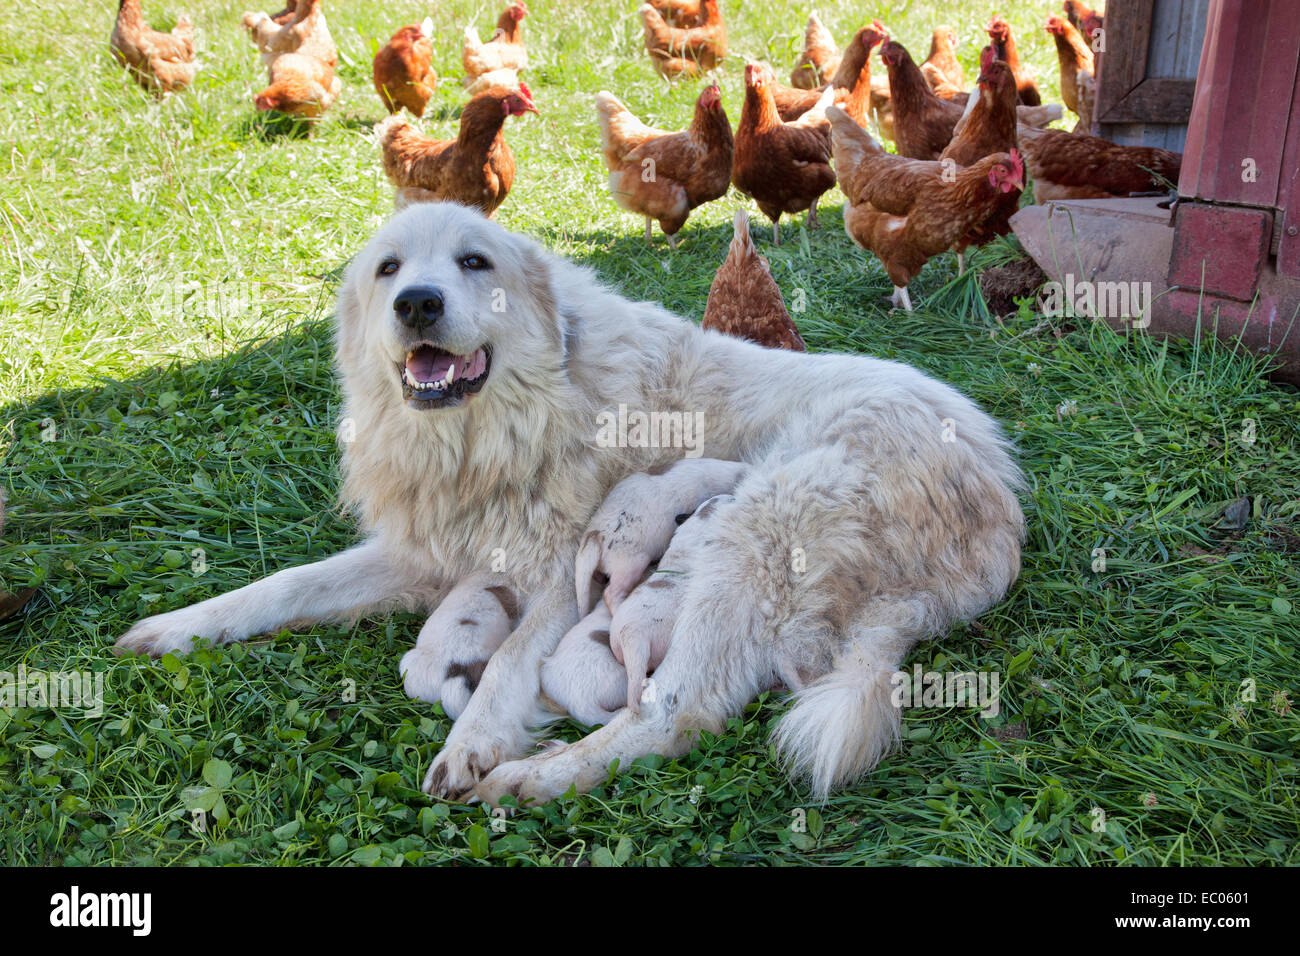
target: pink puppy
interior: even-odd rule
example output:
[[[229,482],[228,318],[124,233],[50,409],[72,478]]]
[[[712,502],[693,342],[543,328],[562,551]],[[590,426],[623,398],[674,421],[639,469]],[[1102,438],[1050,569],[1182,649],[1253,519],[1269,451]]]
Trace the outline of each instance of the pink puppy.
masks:
[[[624,669],[611,652],[610,641],[611,615],[603,603],[598,603],[595,609],[570,630],[561,640],[555,651],[542,661],[541,684],[543,692],[561,709],[583,724],[592,725],[607,723],[624,704],[626,677]]]
[[[661,663],[667,651],[682,596],[681,591],[689,574],[702,567],[699,559],[709,544],[708,534],[718,508],[736,500],[730,495],[717,495],[707,500],[678,528],[656,570],[646,581],[635,588],[614,614],[610,628],[610,649],[614,658],[625,666],[626,674],[626,704],[638,714],[647,674]]]
[[[680,460],[661,474],[636,474],[616,484],[589,523],[575,561],[576,593],[580,612],[585,614],[594,604],[592,589],[594,573],[600,572],[610,579],[603,596],[610,611],[614,613],[644,577],[650,566],[664,554],[677,529],[679,517],[691,514],[704,500],[733,489],[748,468],[744,463],[701,458]]]

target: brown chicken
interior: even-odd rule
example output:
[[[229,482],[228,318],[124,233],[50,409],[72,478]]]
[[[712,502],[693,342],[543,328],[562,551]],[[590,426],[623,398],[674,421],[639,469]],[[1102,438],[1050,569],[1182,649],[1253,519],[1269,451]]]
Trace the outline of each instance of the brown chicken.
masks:
[[[830,163],[830,141],[825,113],[835,92],[828,87],[816,108],[790,123],[781,121],[770,89],[775,80],[771,69],[761,64],[747,64],[745,68],[745,99],[736,135],[732,182],[739,190],[755,199],[760,209],[773,223],[773,242],[779,244],[779,221],[782,214],[808,210],[808,227],[816,228],[816,204],[821,195],[835,184],[835,175]]]
[[[308,119],[316,119],[334,103],[341,91],[342,85],[333,68],[312,56],[294,53],[279,56],[270,67],[270,85],[254,97],[255,108],[262,112],[273,111]]]
[[[646,0],[649,4],[655,8],[667,23],[673,26],[686,27],[701,25],[707,16],[707,12],[701,0]]]
[[[337,68],[338,58],[337,48],[331,36],[323,10],[323,0],[300,0],[283,25],[265,13],[244,13],[242,21],[260,52],[263,64],[270,67],[277,57],[289,53],[296,53],[315,58],[333,70]]]
[[[502,136],[505,118],[538,111],[525,83],[515,88],[495,87],[473,98],[461,113],[459,135],[455,140],[437,140],[424,135],[413,129],[400,115],[391,116],[376,126],[376,138],[382,148],[384,171],[396,188],[396,205],[399,209],[416,202],[445,200],[479,208],[490,217],[512,187],[515,171],[514,155]]]
[[[933,91],[941,98],[949,99],[954,96],[966,93],[964,72],[955,54],[957,41],[955,32],[949,26],[939,26],[933,31],[929,55],[921,67],[921,71]]]
[[[163,94],[180,91],[191,84],[199,68],[195,62],[194,29],[188,17],[182,17],[168,34],[154,30],[145,23],[139,0],[119,0],[119,8],[110,42],[111,49],[118,62],[124,66],[135,81],[146,90]]]
[[[279,26],[265,13],[244,15],[243,21],[261,52],[262,59],[268,66],[269,86],[254,97],[254,106],[260,111],[274,111],[310,119],[317,118],[336,100],[343,86],[336,74],[338,54],[322,9],[322,0],[298,0],[290,20]]]
[[[528,14],[527,5],[521,0],[516,0],[502,12],[492,35],[486,43],[482,42],[476,29],[471,24],[465,28],[462,55],[462,63],[466,74],[462,81],[465,86],[471,86],[480,75],[500,70],[513,70],[517,73],[527,68],[528,58],[522,35],[522,21]]]
[[[902,45],[890,40],[885,43],[881,56],[888,69],[891,93],[889,105],[890,131],[877,115],[882,134],[888,137],[891,133],[899,154],[918,159],[937,159],[953,137],[955,129],[967,109],[974,109],[965,94],[946,100],[935,95],[906,50]],[[1043,127],[1063,116],[1063,107],[1059,104],[1033,106],[1017,105],[1016,116],[1019,124],[1034,127]]]
[[[596,105],[600,123],[603,157],[610,172],[609,189],[619,206],[645,217],[647,242],[651,239],[651,220],[657,220],[672,248],[676,248],[676,236],[695,207],[724,196],[730,183],[734,145],[732,130],[722,104],[717,83],[707,86],[698,97],[692,124],[685,132],[671,133],[643,125],[613,94],[603,91],[597,94]]]
[[[891,38],[882,46],[881,57],[888,72],[893,121],[894,140],[899,154],[913,159],[934,160],[938,158],[952,138],[954,128],[963,115],[963,106],[957,102],[940,98],[934,92],[904,46]]]
[[[1065,18],[1052,14],[1045,22],[1045,30],[1054,37],[1060,71],[1060,88],[1064,105],[1078,115],[1081,123],[1085,118],[1080,102],[1079,88],[1082,74],[1086,73],[1089,79],[1095,76],[1095,65],[1091,49],[1078,30]]]
[[[679,76],[695,76],[714,69],[726,56],[728,49],[727,34],[717,0],[700,0],[705,13],[701,25],[687,28],[670,27],[656,9],[647,2],[637,9],[643,23],[645,46],[656,72],[669,79]]]
[[[952,175],[944,163],[909,159],[887,153],[843,111],[832,106],[827,112],[832,126],[836,170],[841,188],[849,201],[844,218],[846,232],[858,245],[878,255],[895,288],[891,301],[897,307],[912,310],[908,286],[930,258],[948,250],[960,252],[970,245],[987,240],[990,222],[1005,221],[1017,206],[1024,181],[1023,163],[1017,152],[992,154]]]
[[[1019,103],[1030,106],[1038,106],[1042,102],[1040,93],[1031,74],[1025,66],[1021,63],[1009,23],[1003,17],[994,17],[986,30],[994,45],[995,57],[1007,63],[1016,77]]]
[[[1099,0],[1092,8],[1077,0],[1064,0],[1063,7],[1071,24],[1086,36],[1091,37],[1091,28],[1102,28],[1105,9],[1105,0]]]
[[[841,55],[832,35],[814,12],[809,18],[806,29],[803,50],[791,74],[791,86],[798,89],[811,90],[820,88],[833,77],[839,65]]]
[[[433,20],[427,17],[420,25],[406,26],[394,34],[387,45],[379,50],[373,61],[373,80],[375,88],[389,113],[395,113],[404,107],[417,117],[422,117],[427,103],[436,90],[437,76],[431,65]]]
[[[957,124],[952,139],[939,156],[941,162],[950,160],[960,166],[970,166],[985,156],[996,153],[1008,153],[1017,146],[1017,121],[1016,104],[1017,94],[1014,76],[1006,62],[994,59],[991,47],[986,47],[982,55],[981,71],[978,81],[976,102]]]
[[[778,82],[771,83],[771,91],[778,113],[783,121],[793,121],[815,107],[829,85],[836,90],[835,101],[842,107],[860,82],[865,83],[865,89],[858,92],[859,98],[866,97],[869,106],[871,78],[869,68],[869,58],[872,47],[882,37],[871,28],[867,27],[859,30],[847,46],[837,65],[836,70],[829,84],[810,90],[784,86]],[[869,35],[876,36],[875,42],[868,42],[865,38]],[[852,111],[857,115],[858,106]]]
[[[1113,198],[1137,193],[1168,190],[1166,182],[1177,185],[1181,167],[1182,154],[1150,147],[1121,146],[1101,138],[1058,130],[1022,130],[1020,134],[1021,145],[1034,186],[1035,201],[1041,204],[1049,200]]]
[[[771,274],[768,261],[757,251],[750,234],[748,214],[743,207],[736,210],[731,244],[726,258],[717,271],[710,288],[702,321],[702,328],[749,340],[766,347],[806,352],[806,346],[785,305],[781,291]]]

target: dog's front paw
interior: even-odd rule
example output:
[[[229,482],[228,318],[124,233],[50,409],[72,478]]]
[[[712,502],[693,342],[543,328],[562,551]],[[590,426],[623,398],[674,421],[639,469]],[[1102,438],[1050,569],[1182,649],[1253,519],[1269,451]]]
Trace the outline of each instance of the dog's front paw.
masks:
[[[120,656],[127,654],[146,654],[154,659],[171,652],[186,654],[192,649],[195,637],[215,636],[205,633],[205,620],[190,609],[183,609],[146,618],[136,623],[114,644],[114,653]]]
[[[505,758],[504,748],[496,743],[486,745],[452,744],[445,747],[432,762],[421,789],[431,796],[458,801],[471,802],[473,798],[473,791],[478,782]]]
[[[498,806],[504,795],[512,795],[520,806],[544,803],[561,795],[575,782],[564,779],[565,753],[572,746],[558,742],[550,742],[550,746],[542,753],[528,758],[502,763],[474,787],[473,798],[493,806]]]

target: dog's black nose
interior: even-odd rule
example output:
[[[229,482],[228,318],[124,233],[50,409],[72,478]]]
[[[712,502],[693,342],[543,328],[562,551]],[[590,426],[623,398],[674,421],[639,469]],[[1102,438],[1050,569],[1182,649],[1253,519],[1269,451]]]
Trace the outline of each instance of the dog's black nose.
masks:
[[[444,313],[444,299],[440,289],[427,286],[408,287],[400,292],[394,300],[394,311],[399,321],[408,326],[417,327],[433,325]]]

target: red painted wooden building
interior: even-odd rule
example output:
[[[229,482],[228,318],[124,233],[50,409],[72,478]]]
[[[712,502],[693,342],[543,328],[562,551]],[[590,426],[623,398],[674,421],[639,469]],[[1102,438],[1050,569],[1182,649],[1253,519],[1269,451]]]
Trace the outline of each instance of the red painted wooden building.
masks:
[[[1167,210],[1155,198],[1061,202],[1023,209],[1014,222],[1026,248],[1054,280],[1064,282],[1066,273],[1097,281],[1150,281],[1155,295],[1150,314],[1139,323],[1155,334],[1215,334],[1224,341],[1236,339],[1281,363],[1279,377],[1300,383],[1300,0],[1110,0],[1106,15],[1106,50],[1100,59],[1094,132],[1114,140],[1184,150],[1177,202]],[[1201,50],[1192,77],[1187,52],[1198,42]],[[1106,319],[1119,327],[1129,321]]]

